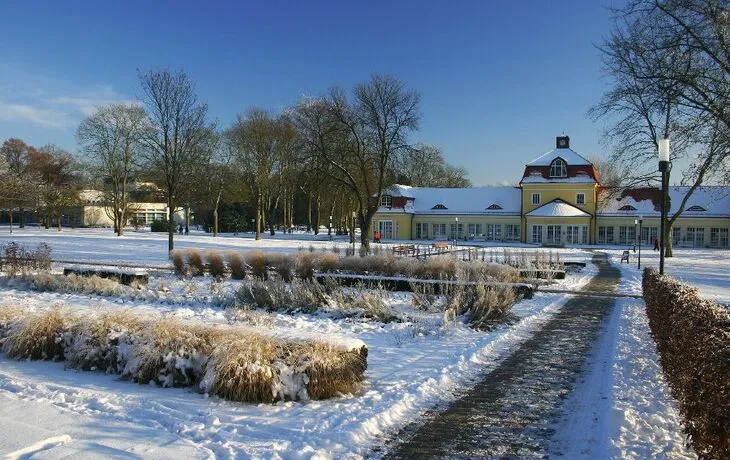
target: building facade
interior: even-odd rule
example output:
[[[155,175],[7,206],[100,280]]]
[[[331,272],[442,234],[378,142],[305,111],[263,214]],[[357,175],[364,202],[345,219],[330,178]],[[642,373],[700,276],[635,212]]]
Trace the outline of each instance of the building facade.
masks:
[[[570,148],[569,136],[559,136],[554,149],[526,164],[521,181],[514,187],[431,188],[396,185],[384,192],[373,222],[382,239],[454,240],[534,243],[544,245],[580,245],[589,244],[632,245],[640,239],[643,244],[652,244],[657,239],[660,217],[660,190],[655,188],[638,188],[616,191],[601,187],[599,173],[591,162]],[[672,229],[673,242],[676,246],[729,247],[728,236],[730,229],[730,187],[708,186],[695,191]],[[670,214],[681,202],[689,187],[670,186]],[[637,222],[642,221],[640,236]]]

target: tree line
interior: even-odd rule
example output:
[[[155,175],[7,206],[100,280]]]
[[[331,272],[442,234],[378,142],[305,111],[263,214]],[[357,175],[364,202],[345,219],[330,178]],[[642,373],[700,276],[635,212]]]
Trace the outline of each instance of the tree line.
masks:
[[[354,234],[355,221],[361,232],[361,244],[368,246],[372,220],[384,191],[393,184],[435,187],[470,187],[465,169],[447,164],[441,151],[433,145],[412,143],[411,137],[418,129],[421,116],[420,95],[395,76],[375,75],[347,91],[336,86],[316,97],[305,97],[278,113],[257,106],[241,112],[230,126],[221,127],[210,118],[207,105],[198,98],[193,80],[183,71],[157,69],[139,75],[142,97],[138,102],[103,105],[81,122],[75,134],[81,151],[75,156],[54,146],[35,148],[18,139],[7,139],[0,149],[0,171],[6,179],[0,187],[0,201],[12,220],[13,210],[34,212],[48,227],[54,222],[60,227],[63,209],[79,204],[79,192],[86,188],[102,191],[102,202],[118,236],[123,234],[125,225],[135,209],[132,183],[151,182],[157,185],[160,198],[168,207],[168,249],[173,250],[175,229],[173,225],[176,209],[195,210],[195,219],[217,236],[221,231],[253,230],[258,240],[262,232],[303,226],[317,233],[323,223],[332,231]]]

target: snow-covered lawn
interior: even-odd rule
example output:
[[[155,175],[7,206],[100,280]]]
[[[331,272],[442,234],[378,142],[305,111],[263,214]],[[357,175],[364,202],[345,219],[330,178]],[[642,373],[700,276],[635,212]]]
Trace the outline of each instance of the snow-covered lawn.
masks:
[[[123,451],[149,457],[258,457],[309,458],[316,456],[336,458],[364,455],[425,410],[452,397],[456,389],[497,364],[530,335],[562,305],[566,296],[539,293],[535,298],[519,302],[512,310],[521,320],[515,324],[481,333],[459,323],[443,327],[441,315],[415,314],[412,321],[384,323],[325,315],[262,313],[253,316],[254,325],[303,335],[348,338],[364,341],[370,350],[364,392],[331,400],[252,405],[229,402],[185,389],[166,389],[123,382],[110,375],[64,369],[63,363],[19,362],[0,355],[0,430],[0,453],[20,458],[37,451],[53,457],[82,454],[109,455]],[[172,291],[158,300],[30,292],[9,285],[0,291],[1,301],[38,310],[59,303],[78,312],[105,309],[130,309],[142,315],[161,314],[209,324],[229,322],[232,317],[208,301],[211,286],[209,278],[193,281],[178,281],[170,275],[159,275]],[[23,240],[17,231],[10,239],[32,244],[43,240],[52,246],[55,258],[116,262],[126,260],[154,265],[167,264],[165,235],[142,234],[118,239],[100,231],[26,232]],[[295,251],[310,244],[326,249],[332,242],[289,239],[254,241],[250,238],[222,238],[220,242],[204,235],[181,236],[179,246],[210,247]],[[595,271],[592,266],[561,281],[566,287],[576,287],[587,282]],[[390,301],[395,309],[407,310],[409,295],[393,295]],[[161,281],[153,276],[152,288]]]
[[[119,381],[114,376],[64,369],[63,363],[13,361],[0,354],[0,453],[23,459],[36,451],[51,457],[89,455],[104,456],[127,453],[147,458],[256,457],[306,458],[339,458],[365,455],[429,407],[450,399],[457,389],[492,368],[525,340],[567,300],[566,295],[539,293],[533,299],[520,301],[512,311],[522,320],[490,332],[478,332],[458,323],[442,329],[439,315],[414,315],[412,321],[383,323],[325,315],[262,313],[253,316],[254,325],[302,334],[356,339],[367,343],[369,351],[365,388],[361,394],[328,400],[255,405],[228,402],[186,389],[165,389]],[[618,302],[586,378],[568,399],[573,414],[562,422],[555,449],[572,457],[684,455],[674,407],[662,379],[640,299],[623,299]],[[210,301],[213,287],[208,279],[193,282],[174,280],[171,275],[150,282],[153,290],[167,284],[171,291],[156,298],[137,299],[29,292],[11,287],[0,288],[0,300],[39,309],[58,303],[79,311],[106,308],[132,309],[142,315],[161,314],[208,323],[226,323],[232,318]],[[108,230],[15,230],[12,236],[0,228],[0,244],[13,240],[33,245],[43,240],[52,246],[54,259],[168,265],[166,235],[131,232],[119,239]],[[700,288],[703,294],[730,303],[730,268],[727,251],[678,249],[666,269]],[[290,252],[313,245],[317,250],[349,245],[344,237],[286,235],[254,241],[251,235],[216,238],[196,233],[176,237],[176,247],[272,250]],[[633,257],[631,266],[622,265],[621,292],[641,293],[640,276]],[[596,271],[590,262],[585,270],[570,274],[559,286],[573,290],[589,281]],[[579,248],[557,249],[563,259],[590,261],[592,254]],[[391,297],[393,308],[408,308],[408,294]],[[642,265],[658,265],[656,253],[642,253]],[[618,264],[621,248],[609,248],[613,263]]]

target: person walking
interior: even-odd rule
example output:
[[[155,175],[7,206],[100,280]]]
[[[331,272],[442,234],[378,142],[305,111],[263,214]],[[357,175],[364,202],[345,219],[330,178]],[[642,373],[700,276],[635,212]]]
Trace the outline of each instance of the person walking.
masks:
[[[657,251],[660,249],[659,244],[659,238],[655,238],[654,243],[654,250]]]

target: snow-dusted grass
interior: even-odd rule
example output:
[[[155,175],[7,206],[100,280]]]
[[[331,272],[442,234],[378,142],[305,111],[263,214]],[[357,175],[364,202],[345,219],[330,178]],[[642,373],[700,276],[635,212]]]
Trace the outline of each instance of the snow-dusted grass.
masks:
[[[2,350],[11,358],[34,360],[67,360],[72,367],[89,370],[102,370],[142,383],[156,383],[165,387],[192,386],[204,392],[235,401],[254,402],[273,402],[279,400],[321,399],[359,391],[366,365],[367,350],[363,344],[348,349],[322,340],[291,341],[252,331],[220,325],[216,327],[166,318],[136,318],[129,312],[97,313],[83,316],[71,311],[54,308],[49,310],[27,311],[22,308],[5,308],[7,326],[2,329]]]
[[[730,306],[730,251],[719,249],[690,249],[680,248],[674,250],[674,257],[665,259],[665,272],[675,278],[699,289],[702,295],[717,302]],[[659,252],[644,248],[641,254],[641,271],[637,267],[638,254],[631,252],[631,264],[620,264],[622,271],[622,279],[620,287],[620,292],[641,295],[641,280],[643,268],[650,267],[658,269],[659,265]],[[618,267],[622,249],[611,249],[606,251]]]

